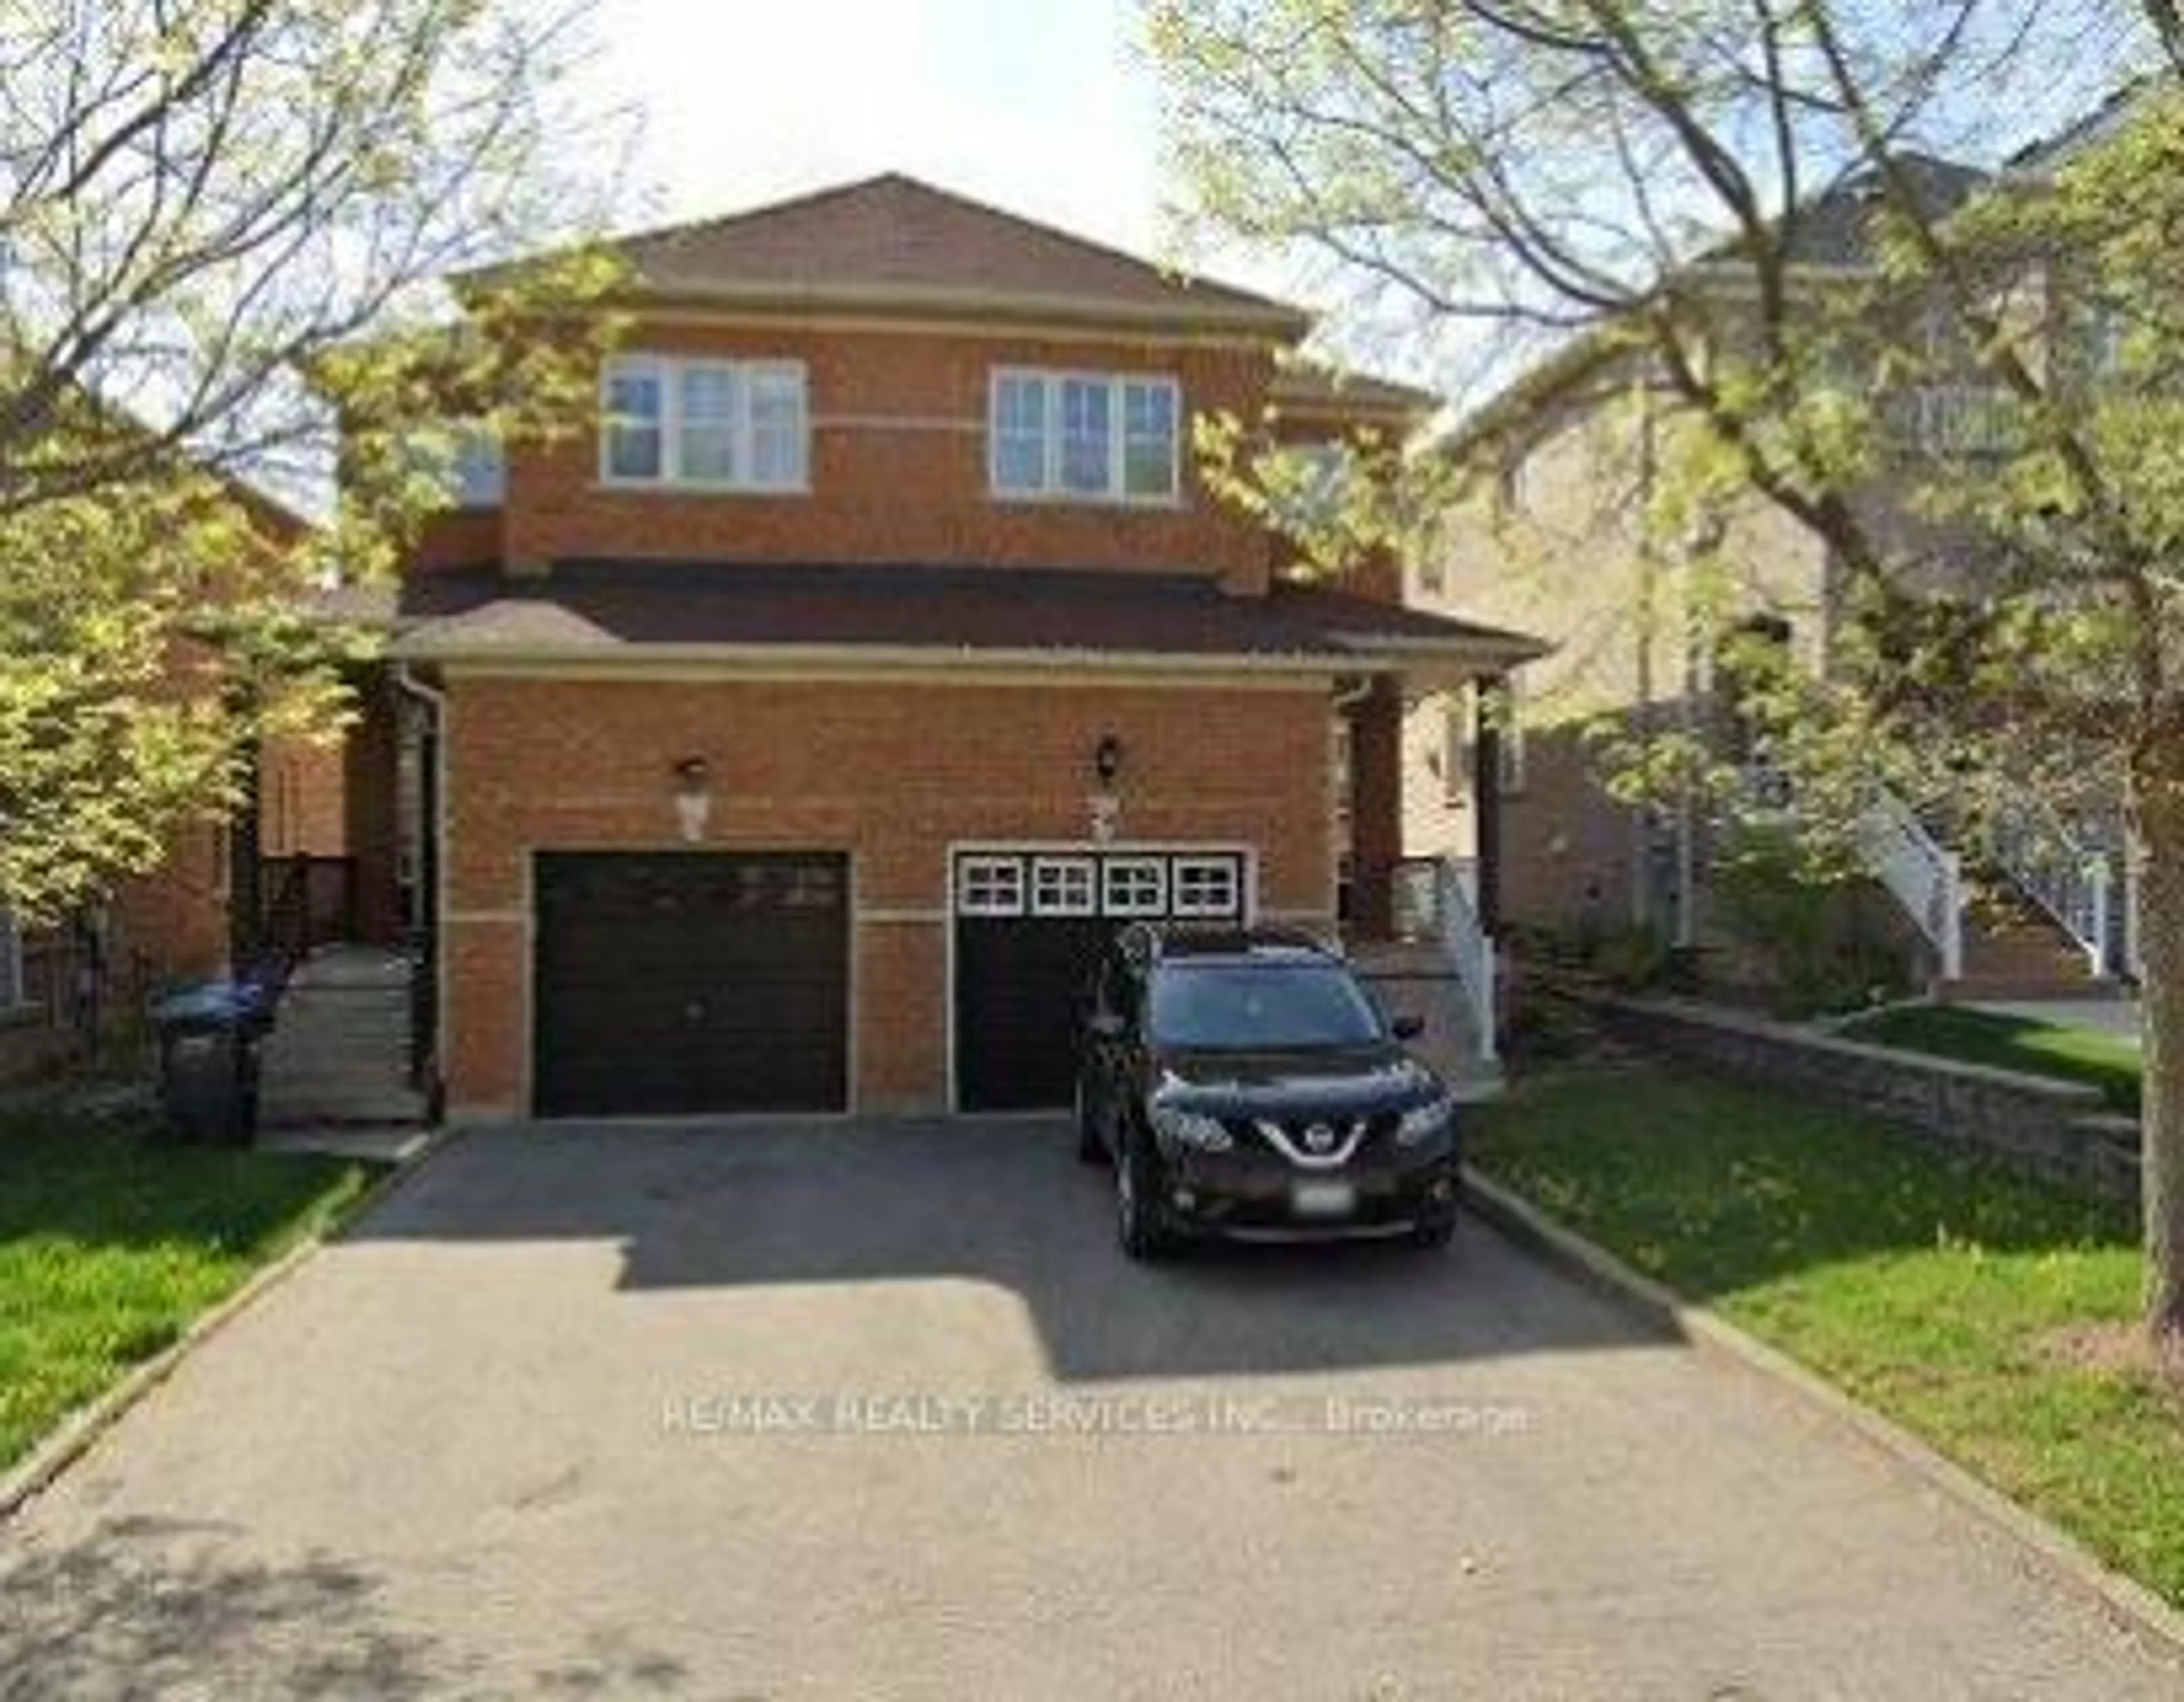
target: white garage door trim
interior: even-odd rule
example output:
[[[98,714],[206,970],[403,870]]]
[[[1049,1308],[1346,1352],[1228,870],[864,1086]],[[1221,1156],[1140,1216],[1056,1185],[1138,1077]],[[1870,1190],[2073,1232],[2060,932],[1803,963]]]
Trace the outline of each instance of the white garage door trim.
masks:
[[[944,849],[943,876],[945,890],[944,940],[945,972],[943,1001],[946,1104],[951,1115],[1016,1117],[1025,1113],[963,1111],[958,1073],[956,923],[960,916],[1088,915],[1105,909],[1106,892],[1095,893],[1088,882],[1075,908],[1058,908],[1059,876],[1047,883],[1050,904],[1041,904],[1040,868],[1073,863],[1091,876],[1095,859],[1160,858],[1163,895],[1189,859],[1219,859],[1222,866],[1240,868],[1240,926],[1255,926],[1259,916],[1259,848],[1238,842],[1187,841],[1123,841],[1112,843],[979,840],[950,843]],[[973,908],[964,908],[957,871],[983,857],[995,859],[983,872]],[[1019,880],[1000,873],[1000,864],[1010,861],[1026,872]],[[1190,914],[1163,910],[1156,913],[1189,921]],[[1212,914],[1201,905],[1195,915]]]

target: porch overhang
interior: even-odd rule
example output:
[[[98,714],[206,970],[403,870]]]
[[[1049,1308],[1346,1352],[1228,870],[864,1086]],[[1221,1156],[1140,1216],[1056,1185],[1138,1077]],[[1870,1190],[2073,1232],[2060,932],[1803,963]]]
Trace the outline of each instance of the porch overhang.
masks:
[[[1076,673],[1156,678],[1389,678],[1457,683],[1503,672],[1546,652],[1529,637],[1334,591],[1279,584],[1258,597],[1225,591],[1213,576],[1128,570],[627,561],[557,563],[544,575],[511,577],[493,566],[420,574],[372,614],[353,603],[347,617],[380,626],[394,660],[452,668],[633,673],[673,670],[994,674]]]

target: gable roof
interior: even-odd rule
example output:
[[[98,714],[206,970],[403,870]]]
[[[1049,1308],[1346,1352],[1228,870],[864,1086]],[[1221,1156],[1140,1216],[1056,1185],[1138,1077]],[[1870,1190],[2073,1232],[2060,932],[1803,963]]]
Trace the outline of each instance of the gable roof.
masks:
[[[1830,268],[1864,268],[1876,262],[1880,236],[1875,225],[1886,201],[1879,169],[1870,167],[1851,173],[1791,211],[1779,224],[1785,233],[1784,253],[1791,264]],[[1909,149],[1896,152],[1891,164],[1903,179],[1912,203],[1924,218],[1937,221],[1947,219],[1994,181],[1991,174],[1979,168]],[[1720,257],[1735,264],[1741,257],[1741,245],[1733,245]]]
[[[1568,395],[1577,385],[1639,351],[1618,333],[1621,321],[1611,318],[1575,332],[1513,378],[1462,420],[1440,447],[1451,453],[1502,433],[1520,429],[1530,417]],[[1858,272],[1873,267],[1879,259],[1877,220],[1884,204],[1877,170],[1869,167],[1838,180],[1774,222],[1789,268],[1817,274]],[[1913,202],[1928,217],[1942,220],[1955,214],[1997,180],[1985,170],[1906,149],[1893,162],[1904,175]],[[1693,262],[1676,281],[1718,285],[1747,276],[1752,264],[1748,244],[1738,239],[1719,244]]]
[[[606,243],[635,274],[632,293],[646,300],[773,309],[828,308],[884,313],[924,313],[1244,331],[1295,342],[1310,329],[1311,317],[1301,308],[1231,286],[1189,275],[899,173],[889,173],[729,215],[630,235]],[[504,269],[488,268],[468,277],[488,280]]]
[[[1373,416],[1405,423],[1420,421],[1439,409],[1442,398],[1430,391],[1395,381],[1314,363],[1287,364],[1277,372],[1270,386],[1268,401],[1278,412],[1298,415]]]
[[[2174,86],[2167,79],[2148,74],[2131,78],[2115,89],[2090,112],[2081,114],[2059,131],[2026,144],[2010,157],[2008,166],[2013,172],[2036,176],[2065,164],[2078,153],[2114,136],[2161,87]]]

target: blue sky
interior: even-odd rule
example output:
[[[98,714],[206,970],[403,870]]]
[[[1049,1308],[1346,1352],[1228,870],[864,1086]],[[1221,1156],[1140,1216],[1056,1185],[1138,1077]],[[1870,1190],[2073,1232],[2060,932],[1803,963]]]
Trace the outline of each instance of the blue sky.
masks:
[[[1143,55],[1139,0],[595,0],[597,52],[582,95],[634,113],[640,129],[621,228],[736,211],[832,183],[899,169],[1156,259],[1178,258],[1164,205],[1172,191],[1161,170],[1157,79]],[[1353,306],[1325,325],[1330,342],[1392,375],[1451,381],[1476,346],[1461,330],[1440,346],[1405,316],[1368,319]],[[1323,307],[1340,307],[1340,285],[1319,265],[1213,251],[1193,256],[1212,275]],[[2109,65],[2058,68],[2042,111],[2015,111],[1998,127],[1992,108],[1975,113],[1986,148],[2024,139],[2087,104],[2114,74]]]
[[[1183,263],[1161,161],[1158,81],[1143,51],[1139,0],[595,0],[599,53],[583,95],[634,111],[640,131],[621,228],[727,214],[842,181],[899,170],[1157,261]],[[1311,306],[1340,305],[1306,270],[1268,254],[1197,247],[1187,257],[1195,270]],[[1363,353],[1368,365],[1394,376],[1429,377],[1410,345],[1382,343]],[[1338,342],[1357,325],[1336,317],[1327,326]]]
[[[598,31],[608,47],[593,73],[600,95],[638,108],[643,125],[636,175],[658,191],[649,213],[678,220],[736,209],[821,185],[894,169],[907,171],[1138,252],[1157,252],[1162,238],[1154,78],[1136,57],[1137,16],[1130,0],[602,0]]]

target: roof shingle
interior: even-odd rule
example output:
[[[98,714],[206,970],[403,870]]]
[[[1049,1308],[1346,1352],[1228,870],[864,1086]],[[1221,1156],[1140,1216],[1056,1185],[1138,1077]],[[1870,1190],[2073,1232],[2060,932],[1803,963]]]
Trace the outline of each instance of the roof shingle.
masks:
[[[1398,652],[1468,653],[1504,666],[1541,654],[1544,646],[1519,636],[1329,590],[1283,585],[1264,597],[1231,596],[1207,576],[1082,570],[1017,572],[986,568],[616,561],[560,562],[545,577],[512,580],[492,566],[434,571],[407,581],[392,613],[397,653],[415,658],[482,658],[514,654],[640,659],[648,653],[777,646],[1071,656],[1112,654],[1206,658],[1364,659]]]
[[[783,306],[865,305],[872,307],[1066,311],[1074,316],[1246,328],[1293,340],[1309,329],[1309,316],[1299,308],[1234,286],[1182,274],[902,175],[887,174],[738,214],[623,237],[609,245],[629,261],[644,294],[671,299],[735,300]]]

